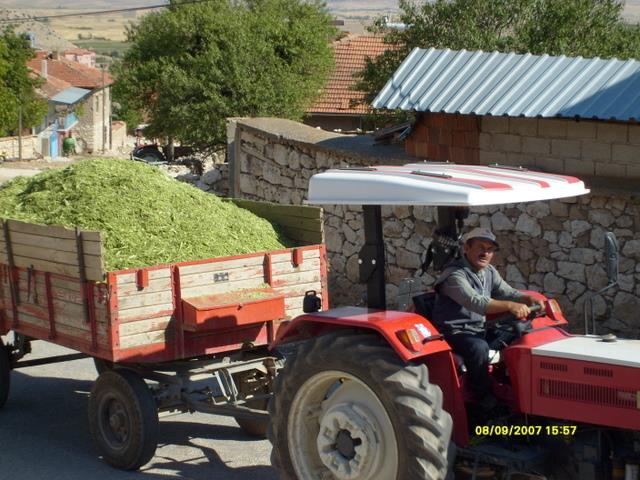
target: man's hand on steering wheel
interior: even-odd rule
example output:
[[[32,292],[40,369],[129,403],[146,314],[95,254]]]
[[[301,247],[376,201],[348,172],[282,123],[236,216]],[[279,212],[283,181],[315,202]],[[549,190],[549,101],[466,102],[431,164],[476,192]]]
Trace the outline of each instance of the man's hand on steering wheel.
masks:
[[[524,303],[514,302],[508,302],[508,312],[515,317],[521,320],[526,319],[530,313],[530,310],[528,305]]]
[[[539,306],[539,311],[544,311],[545,309],[545,305],[543,300],[529,295],[524,295],[521,301],[530,307],[537,305]]]

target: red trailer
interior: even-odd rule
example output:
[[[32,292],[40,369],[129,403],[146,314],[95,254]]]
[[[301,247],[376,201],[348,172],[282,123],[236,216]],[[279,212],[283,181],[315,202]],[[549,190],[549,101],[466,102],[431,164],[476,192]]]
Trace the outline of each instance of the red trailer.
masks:
[[[311,207],[268,205],[259,202],[235,201],[281,226],[286,234],[301,245],[296,248],[110,272],[103,271],[101,233],[38,225],[10,220],[3,222],[3,233],[0,237],[0,336],[13,331],[13,341],[4,345],[0,342],[0,407],[7,400],[11,369],[90,356],[95,358],[100,374],[91,392],[89,411],[90,431],[102,456],[114,466],[134,470],[149,461],[157,447],[158,411],[197,411],[234,416],[242,428],[255,435],[264,435],[267,420],[266,407],[281,358],[267,349],[282,322],[300,314],[306,291],[317,291],[326,307],[326,254],[322,239],[321,210]],[[21,360],[29,351],[31,340],[46,340],[81,353],[33,361]]]

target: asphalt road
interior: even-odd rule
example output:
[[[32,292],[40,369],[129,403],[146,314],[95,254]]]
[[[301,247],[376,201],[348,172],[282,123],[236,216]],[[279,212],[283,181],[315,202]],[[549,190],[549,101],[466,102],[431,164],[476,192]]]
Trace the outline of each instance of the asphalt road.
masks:
[[[2,167],[0,170],[0,184],[12,179],[18,176],[33,176],[41,172],[41,170],[36,169],[20,168],[16,168]]]
[[[88,394],[97,375],[91,359],[85,359],[69,362],[32,367],[12,371],[10,398],[0,413],[0,480],[101,480],[178,478],[199,480],[238,479],[276,480],[278,476],[270,464],[271,444],[266,440],[257,440],[243,433],[233,419],[205,414],[182,414],[161,418],[159,436],[160,442],[154,458],[138,472],[126,472],[115,470],[100,459],[93,447],[88,429],[87,414]],[[30,359],[73,352],[46,342],[38,341],[33,343],[33,353],[24,359]]]
[[[98,377],[91,359],[75,361],[20,369],[12,372],[9,401],[0,412],[0,480],[57,480],[156,479],[165,478],[233,480],[240,479],[276,480],[278,476],[270,464],[271,444],[265,440],[258,440],[245,434],[237,425],[233,419],[205,414],[182,414],[161,418],[159,436],[160,442],[154,458],[138,472],[125,472],[113,469],[99,458],[91,442],[87,419],[88,397],[93,381]],[[25,360],[74,352],[46,342],[36,341],[33,345],[33,352]],[[24,168],[10,168],[3,166],[0,170],[0,184],[16,176],[37,174],[41,170]]]

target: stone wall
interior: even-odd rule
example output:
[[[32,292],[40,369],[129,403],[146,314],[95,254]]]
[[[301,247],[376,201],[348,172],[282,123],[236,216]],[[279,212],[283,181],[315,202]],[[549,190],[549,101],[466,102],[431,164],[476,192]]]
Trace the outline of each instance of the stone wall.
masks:
[[[102,89],[94,90],[87,100],[82,103],[82,115],[80,116],[78,125],[73,129],[77,142],[77,151],[80,153],[97,153],[103,151],[109,150],[111,130],[111,102],[110,87]]]
[[[494,207],[472,208],[467,226],[491,226],[502,246],[495,263],[508,281],[516,287],[542,291],[558,299],[575,330],[582,329],[583,304],[587,297],[604,286],[607,280],[602,262],[605,231],[613,230],[621,244],[620,286],[604,297],[595,299],[594,308],[599,323],[598,332],[613,332],[635,337],[640,333],[640,323],[635,314],[640,308],[640,241],[636,232],[640,227],[640,199],[635,192],[602,188],[585,197]],[[232,196],[267,201],[298,204],[305,200],[309,178],[315,173],[331,168],[346,166],[405,163],[417,160],[390,146],[372,146],[366,137],[353,137],[319,131],[296,123],[278,119],[234,119],[230,121],[228,154],[231,171]],[[416,275],[424,252],[430,242],[434,226],[435,207],[383,207],[387,261],[387,298],[389,307],[395,306],[399,282],[404,278]],[[358,254],[363,242],[361,206],[325,206],[325,234],[330,266],[329,289],[333,305],[361,304],[365,286],[358,284]],[[433,283],[434,277],[426,274],[422,279],[426,288]]]
[[[195,158],[183,159],[185,164],[179,164],[161,165],[159,168],[163,169],[168,175],[173,177],[180,181],[188,183],[204,191],[223,197],[229,196],[229,166],[225,161],[225,152],[222,150],[213,153],[203,158]]]
[[[15,136],[16,137],[6,137],[0,138],[0,157],[3,157],[7,160],[15,160],[19,158],[19,137]],[[38,157],[40,149],[39,140],[37,136],[22,136],[22,159],[33,159]]]

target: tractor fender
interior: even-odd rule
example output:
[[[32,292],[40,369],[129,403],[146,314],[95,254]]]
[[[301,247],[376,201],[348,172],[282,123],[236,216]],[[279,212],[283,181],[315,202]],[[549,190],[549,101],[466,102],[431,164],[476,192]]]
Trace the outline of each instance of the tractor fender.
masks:
[[[373,330],[386,340],[389,344],[405,362],[414,361],[426,356],[451,350],[448,344],[433,325],[423,317],[415,313],[386,310],[377,310],[358,307],[342,307],[319,312],[305,314],[280,327],[271,348],[287,343],[317,336],[340,329],[352,329]]]

